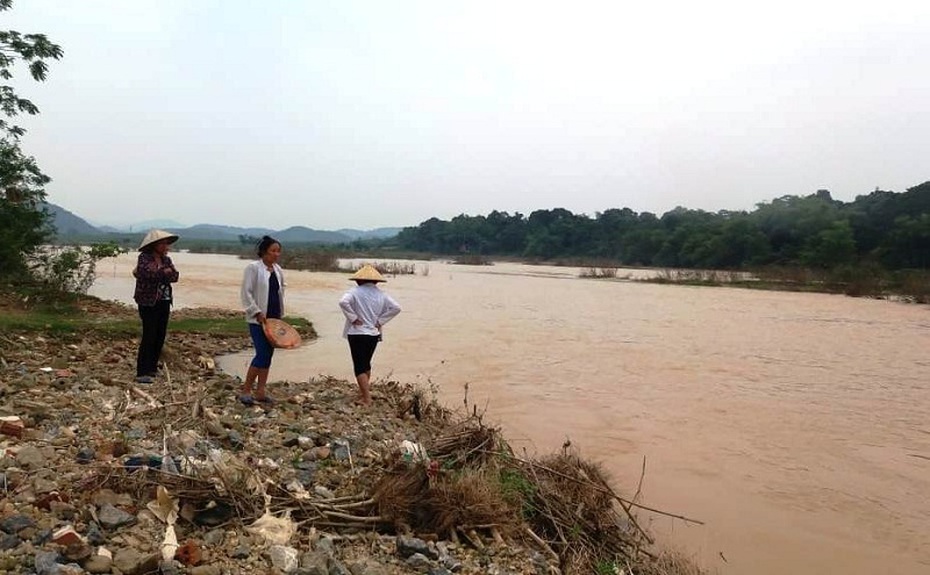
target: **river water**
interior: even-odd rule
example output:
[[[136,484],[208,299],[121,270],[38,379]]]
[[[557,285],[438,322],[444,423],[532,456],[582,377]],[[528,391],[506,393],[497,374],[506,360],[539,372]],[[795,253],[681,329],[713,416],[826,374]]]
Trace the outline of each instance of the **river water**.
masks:
[[[454,409],[467,401],[484,409],[517,450],[550,453],[568,439],[586,457],[602,463],[623,496],[634,494],[644,461],[643,504],[704,521],[702,526],[647,513],[640,515],[662,542],[679,548],[703,566],[723,574],[930,574],[930,307],[831,295],[646,284],[628,281],[581,279],[577,269],[502,263],[491,266],[462,266],[433,262],[413,262],[417,273],[392,278],[383,286],[405,309],[386,329],[373,363],[373,380],[389,378],[437,387],[440,400]],[[347,346],[341,336],[343,319],[335,302],[351,284],[343,274],[286,271],[288,314],[309,317],[320,334],[319,340],[298,350],[277,352],[271,379],[303,380],[322,374],[353,380]],[[228,256],[176,253],[172,255],[182,277],[175,291],[178,306],[215,306],[239,309],[238,288],[244,261]],[[133,254],[101,262],[92,295],[131,302]],[[223,358],[219,364],[229,372],[242,374],[251,355],[243,353]]]

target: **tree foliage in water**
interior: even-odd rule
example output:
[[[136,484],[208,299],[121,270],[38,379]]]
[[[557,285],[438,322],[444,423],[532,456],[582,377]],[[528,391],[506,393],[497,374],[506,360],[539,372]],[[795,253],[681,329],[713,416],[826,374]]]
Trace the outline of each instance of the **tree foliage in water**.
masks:
[[[548,260],[569,259],[609,260],[620,265],[693,268],[742,269],[764,266],[794,266],[826,270],[855,265],[879,266],[889,270],[930,268],[930,181],[898,193],[877,190],[847,203],[833,199],[826,189],[804,197],[788,195],[757,205],[753,211],[722,211],[714,213],[678,207],[659,217],[649,212],[638,213],[628,208],[606,210],[591,217],[560,208],[535,211],[528,215],[495,211],[485,216],[460,215],[448,221],[432,218],[416,226],[403,229],[393,242],[397,248],[443,255],[467,253]]]
[[[53,232],[48,215],[44,207],[45,193],[44,186],[51,180],[40,169],[35,159],[21,150],[21,139],[26,131],[14,122],[19,115],[38,115],[38,107],[30,100],[20,97],[8,83],[14,78],[14,70],[18,64],[26,67],[33,80],[44,81],[47,75],[49,60],[59,60],[63,54],[62,47],[50,42],[44,34],[24,34],[10,30],[0,32],[0,122],[0,277],[6,280],[22,279],[29,276],[28,258]],[[12,8],[12,0],[0,0],[0,13]]]

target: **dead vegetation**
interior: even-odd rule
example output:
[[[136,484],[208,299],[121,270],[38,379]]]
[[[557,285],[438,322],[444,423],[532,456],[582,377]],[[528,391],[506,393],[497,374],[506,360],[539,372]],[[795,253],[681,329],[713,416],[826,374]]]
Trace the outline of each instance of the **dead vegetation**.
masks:
[[[420,412],[420,424],[426,432],[423,442],[385,446],[378,455],[377,463],[355,469],[350,454],[347,468],[342,467],[342,489],[332,497],[289,488],[259,466],[228,453],[198,461],[182,459],[175,463],[176,471],[165,471],[165,465],[106,467],[82,486],[89,491],[104,488],[133,494],[140,501],[151,500],[160,485],[178,499],[182,517],[197,525],[213,526],[234,522],[248,526],[266,514],[292,519],[296,530],[318,529],[348,535],[356,533],[408,534],[429,541],[448,540],[483,552],[492,545],[518,545],[538,549],[562,574],[615,573],[662,575],[698,574],[701,570],[679,556],[654,552],[652,538],[640,527],[632,508],[637,505],[618,496],[602,468],[569,449],[538,458],[516,457],[496,427],[486,425],[478,414],[458,419],[432,403]],[[395,383],[383,396],[395,413],[402,413],[423,391]],[[212,414],[195,406],[192,410],[205,426]],[[191,426],[186,415],[175,422],[182,427]]]

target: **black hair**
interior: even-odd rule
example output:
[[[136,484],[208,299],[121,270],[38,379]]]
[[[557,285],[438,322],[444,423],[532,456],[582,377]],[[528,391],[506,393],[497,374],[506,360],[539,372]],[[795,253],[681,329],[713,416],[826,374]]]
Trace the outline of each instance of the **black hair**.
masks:
[[[257,245],[257,256],[262,257],[265,255],[272,245],[277,244],[280,246],[280,242],[277,240],[267,235],[264,235]]]

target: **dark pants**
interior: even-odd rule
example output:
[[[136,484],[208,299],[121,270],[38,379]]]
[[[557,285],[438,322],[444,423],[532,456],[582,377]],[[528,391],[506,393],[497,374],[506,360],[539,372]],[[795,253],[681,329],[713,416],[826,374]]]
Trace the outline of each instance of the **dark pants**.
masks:
[[[152,306],[138,306],[140,317],[142,321],[142,336],[138,350],[137,363],[137,376],[155,376],[157,369],[157,364],[160,357],[166,336],[168,322],[170,314],[170,302],[166,300],[161,300]]]
[[[371,360],[380,339],[380,336],[362,335],[353,335],[347,336],[353,363],[354,373],[357,376],[363,373],[370,373],[371,369]]]
[[[255,354],[249,366],[261,369],[268,369],[270,368],[274,352],[274,348],[268,340],[264,332],[263,326],[259,324],[248,323],[251,338],[255,349]]]

